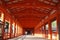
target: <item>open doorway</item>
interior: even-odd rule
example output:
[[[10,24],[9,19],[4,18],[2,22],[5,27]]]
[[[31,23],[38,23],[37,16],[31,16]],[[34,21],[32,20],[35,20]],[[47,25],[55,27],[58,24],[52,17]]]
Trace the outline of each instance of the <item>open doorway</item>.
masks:
[[[28,35],[32,35],[32,31],[30,30],[28,30],[24,32],[26,33],[24,34]]]
[[[32,35],[33,33],[33,29],[25,29],[25,35]]]

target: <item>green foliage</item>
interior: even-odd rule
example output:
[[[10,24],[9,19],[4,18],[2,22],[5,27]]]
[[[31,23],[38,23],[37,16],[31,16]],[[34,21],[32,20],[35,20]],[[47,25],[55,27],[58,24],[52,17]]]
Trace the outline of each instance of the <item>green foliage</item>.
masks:
[[[56,27],[56,21],[53,21],[52,24],[53,27]]]

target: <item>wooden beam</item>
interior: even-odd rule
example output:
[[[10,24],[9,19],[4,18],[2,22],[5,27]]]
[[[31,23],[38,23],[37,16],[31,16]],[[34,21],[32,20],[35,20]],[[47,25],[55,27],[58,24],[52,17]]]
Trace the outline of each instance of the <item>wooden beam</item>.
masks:
[[[50,8],[57,9],[56,6],[49,5],[42,3],[38,3],[40,4],[35,3],[34,5],[28,4],[30,5],[26,5],[29,3],[22,3],[24,4],[18,3],[13,3],[12,4],[8,4],[4,5],[7,6],[9,8],[14,8],[18,7],[23,8],[37,8],[35,7],[44,8]]]

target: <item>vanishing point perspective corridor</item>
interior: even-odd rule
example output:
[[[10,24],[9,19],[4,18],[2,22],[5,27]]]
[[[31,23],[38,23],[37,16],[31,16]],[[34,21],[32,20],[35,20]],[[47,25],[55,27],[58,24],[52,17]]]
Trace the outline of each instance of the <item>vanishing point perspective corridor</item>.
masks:
[[[60,40],[60,0],[0,0],[0,40]]]

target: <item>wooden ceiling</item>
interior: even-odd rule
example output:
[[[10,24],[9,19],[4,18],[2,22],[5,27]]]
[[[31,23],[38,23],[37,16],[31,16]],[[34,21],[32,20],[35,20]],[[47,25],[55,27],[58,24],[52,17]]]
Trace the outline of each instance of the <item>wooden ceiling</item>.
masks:
[[[27,28],[33,28],[37,26],[35,25],[38,25],[40,21],[42,21],[45,17],[50,15],[51,13],[52,12],[57,9],[58,6],[57,5],[59,4],[60,0],[2,0],[2,1],[4,5],[7,10],[7,12],[8,10],[10,14],[11,12],[11,15],[15,17],[20,23],[22,26],[22,27]]]

